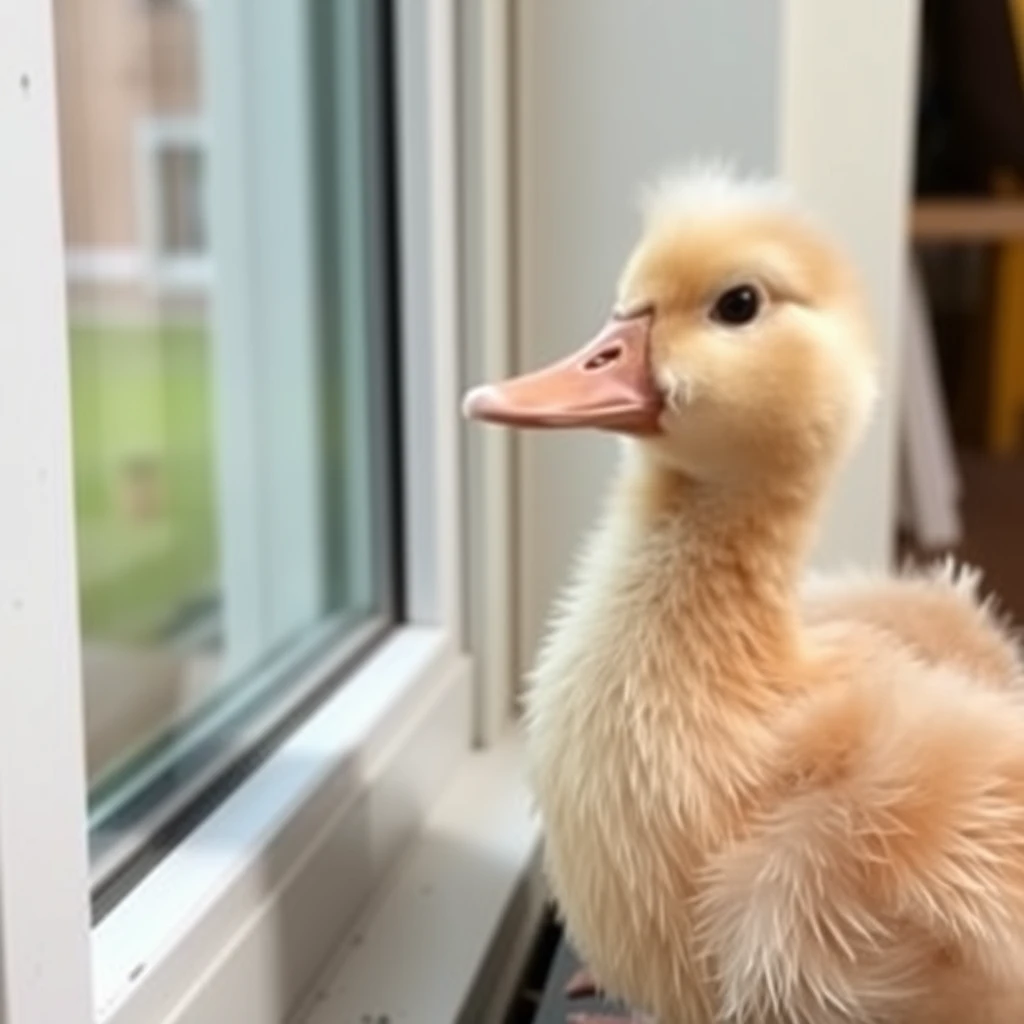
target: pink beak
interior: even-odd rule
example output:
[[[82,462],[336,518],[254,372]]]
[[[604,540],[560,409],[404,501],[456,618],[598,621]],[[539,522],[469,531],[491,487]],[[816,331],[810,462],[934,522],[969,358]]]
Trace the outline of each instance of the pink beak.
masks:
[[[650,339],[654,310],[648,307],[621,317],[613,317],[592,341],[572,355],[541,370],[469,391],[462,407],[467,418],[520,427],[555,428],[590,427],[635,434],[656,434],[663,401],[650,369]]]

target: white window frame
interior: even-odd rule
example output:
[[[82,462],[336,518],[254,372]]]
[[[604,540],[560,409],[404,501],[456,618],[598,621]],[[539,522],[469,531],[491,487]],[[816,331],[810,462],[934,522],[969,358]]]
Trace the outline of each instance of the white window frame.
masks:
[[[76,594],[66,329],[50,5],[30,0],[0,0],[0,116],[8,158],[0,162],[0,221],[13,227],[0,250],[0,491],[0,643],[6,675],[26,684],[0,686],[0,1015],[6,1024],[156,1024],[160,1022],[243,1020],[248,1024],[279,1024],[296,1007],[388,867],[409,843],[452,773],[470,757],[470,662],[464,653],[461,617],[462,554],[456,281],[454,14],[452,0],[400,0],[402,134],[403,294],[407,391],[404,398],[409,625],[399,629],[285,743],[153,870],[92,930],[88,924],[85,790]],[[316,671],[330,673],[330,656]]]
[[[6,156],[0,162],[0,220],[8,226],[8,240],[0,249],[0,488],[9,498],[0,504],[0,641],[7,684],[0,687],[0,959],[0,1018],[6,1022],[52,1021],[81,1024],[91,1020],[88,944],[88,881],[85,822],[84,746],[71,481],[70,409],[63,272],[51,5],[0,0],[0,116]]]

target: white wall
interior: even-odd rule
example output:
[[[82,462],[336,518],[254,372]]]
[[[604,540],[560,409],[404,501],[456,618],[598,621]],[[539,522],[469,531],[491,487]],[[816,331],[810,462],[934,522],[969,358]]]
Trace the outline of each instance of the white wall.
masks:
[[[919,0],[859,0],[855,3],[785,0],[782,45],[782,84],[779,116],[780,170],[827,221],[858,262],[873,304],[881,357],[883,390],[872,429],[836,491],[819,543],[816,561],[824,567],[852,561],[883,566],[890,561],[896,513],[896,453],[901,344],[901,305],[905,286],[908,195],[910,190]]]
[[[634,201],[639,183],[692,156],[725,155],[745,168],[787,173],[839,232],[864,266],[883,337],[887,376],[894,377],[909,141],[910,91],[916,0],[609,0],[515,0],[516,171],[513,194],[516,230],[514,358],[520,369],[535,366],[577,346],[604,320],[612,298],[613,281],[639,227]],[[546,434],[524,438],[519,445],[519,632],[521,656],[529,664],[552,595],[565,576],[569,556],[597,509],[614,454],[614,442],[602,437]],[[821,560],[884,561],[888,556],[893,514],[895,407],[890,391],[864,453],[844,479],[842,497],[830,516],[820,550]]]
[[[779,0],[516,0],[517,166],[515,204],[518,228],[516,354],[520,368],[538,365],[582,343],[604,321],[612,303],[615,278],[639,228],[636,201],[639,185],[674,163],[705,153],[727,153],[749,169],[771,170],[777,162]],[[569,556],[595,514],[615,452],[610,438],[546,434],[520,440],[520,635],[522,657],[528,665],[552,594],[564,578]]]

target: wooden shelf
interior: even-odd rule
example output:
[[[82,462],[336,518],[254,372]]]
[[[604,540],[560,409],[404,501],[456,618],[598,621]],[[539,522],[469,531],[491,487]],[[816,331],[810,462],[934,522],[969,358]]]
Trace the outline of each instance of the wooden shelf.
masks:
[[[952,242],[993,242],[1024,239],[1024,199],[979,198],[975,199],[952,199],[931,198],[917,200],[913,205],[911,221],[911,234],[915,241]]]

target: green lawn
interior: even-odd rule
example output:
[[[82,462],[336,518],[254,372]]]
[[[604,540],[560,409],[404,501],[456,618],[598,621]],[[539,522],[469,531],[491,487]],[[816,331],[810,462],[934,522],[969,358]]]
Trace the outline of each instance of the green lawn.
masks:
[[[217,562],[209,356],[206,332],[202,327],[174,325],[117,326],[78,323],[71,328],[71,361],[78,547],[83,628],[87,637],[133,643],[154,640],[215,587]],[[145,493],[131,483],[131,466],[144,463],[156,483],[155,502],[141,512],[133,496]]]

